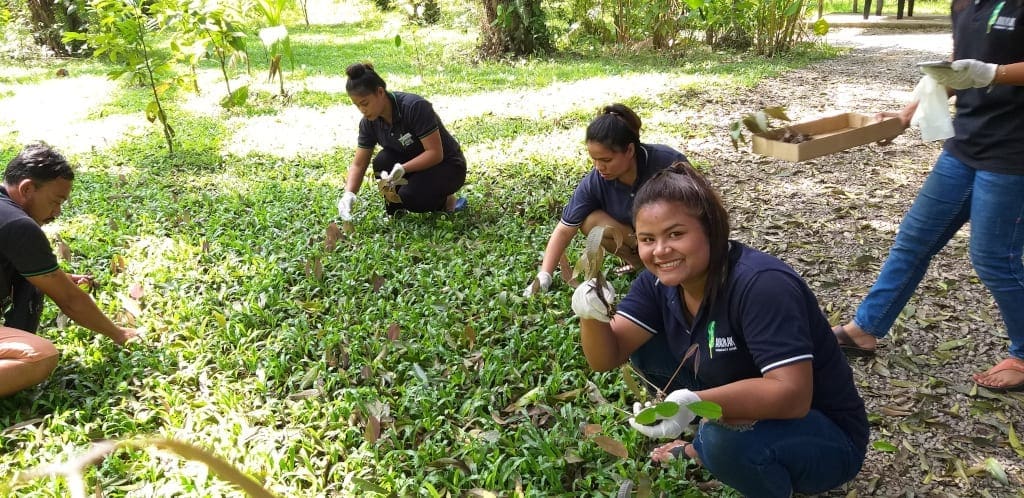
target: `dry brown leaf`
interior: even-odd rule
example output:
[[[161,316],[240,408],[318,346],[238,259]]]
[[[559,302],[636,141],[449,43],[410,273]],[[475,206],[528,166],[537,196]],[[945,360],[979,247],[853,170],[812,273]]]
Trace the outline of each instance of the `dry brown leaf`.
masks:
[[[392,341],[398,341],[401,331],[399,323],[392,323],[389,327],[387,331],[387,338]]]
[[[601,449],[610,454],[623,459],[628,458],[628,452],[624,444],[619,441],[603,435],[597,435],[592,438],[593,440]]]
[[[377,442],[381,433],[380,420],[375,416],[369,415],[367,419],[364,435],[365,439],[370,443],[373,444]]]
[[[467,324],[464,328],[464,334],[467,339],[469,343],[469,349],[474,349],[477,336],[475,330],[472,326]]]
[[[599,424],[584,424],[582,428],[583,435],[587,437],[595,435],[600,433],[603,431],[603,427]]]
[[[441,458],[426,464],[430,467],[435,468],[440,468],[453,467],[457,468],[467,475],[472,473],[471,470],[467,464],[461,460],[453,458]]]
[[[55,242],[58,249],[58,254],[63,261],[70,261],[72,258],[72,253],[68,245],[62,240],[59,239]]]
[[[336,222],[331,221],[329,224],[326,231],[325,240],[325,251],[332,252],[336,250],[338,241],[342,238],[342,233]]]
[[[116,253],[111,259],[111,275],[116,275],[122,272],[126,269],[126,263],[124,257]]]

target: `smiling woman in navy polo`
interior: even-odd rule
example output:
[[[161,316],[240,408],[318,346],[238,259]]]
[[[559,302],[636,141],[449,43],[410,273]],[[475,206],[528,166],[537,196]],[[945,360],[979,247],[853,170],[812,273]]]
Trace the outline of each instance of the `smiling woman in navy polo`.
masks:
[[[853,382],[852,373],[811,290],[795,271],[777,258],[729,240],[729,217],[716,193],[699,173],[683,162],[659,172],[640,189],[633,204],[639,255],[646,270],[638,277],[612,317],[598,295],[594,279],[578,287],[573,296],[573,309],[581,319],[581,344],[589,366],[603,372],[631,361],[635,369],[681,408],[674,417],[660,417],[655,426],[629,421],[638,431],[655,438],[678,438],[694,417],[688,406],[703,399],[722,407],[722,419],[703,421],[697,428],[692,443],[677,440],[655,449],[651,458],[660,462],[680,453],[700,461],[717,479],[750,497],[790,497],[794,492],[811,494],[827,491],[855,477],[864,461],[869,429],[864,406]],[[611,287],[602,290],[606,301],[615,298]]]
[[[345,69],[348,76],[346,89],[353,103],[364,116],[359,125],[358,146],[348,172],[346,190],[338,204],[339,214],[344,221],[352,219],[352,208],[376,146],[380,145],[381,149],[372,162],[375,178],[390,179],[404,179],[405,183],[393,185],[398,199],[385,200],[386,212],[390,215],[401,209],[412,212],[457,211],[466,207],[466,200],[454,195],[465,182],[467,167],[460,145],[444,126],[429,101],[411,93],[387,91],[385,82],[369,63],[356,63]]]

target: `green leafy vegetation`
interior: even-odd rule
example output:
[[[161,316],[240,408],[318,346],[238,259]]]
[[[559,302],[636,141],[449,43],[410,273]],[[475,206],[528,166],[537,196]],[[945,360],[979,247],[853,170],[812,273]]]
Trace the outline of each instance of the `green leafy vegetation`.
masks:
[[[610,494],[623,480],[650,481],[653,492],[676,496],[693,495],[702,472],[665,475],[645,458],[652,444],[626,426],[621,409],[636,400],[618,373],[593,373],[585,366],[566,289],[525,300],[517,292],[530,277],[560,207],[589,166],[582,142],[584,127],[602,103],[544,95],[573,84],[620,98],[647,117],[660,111],[700,107],[703,101],[680,98],[710,80],[723,89],[738,88],[822,56],[812,48],[788,58],[769,60],[706,50],[679,60],[654,53],[556,56],[505,62],[475,60],[472,37],[438,27],[415,39],[421,53],[445,55],[422,72],[383,17],[370,15],[349,24],[289,28],[297,69],[291,73],[292,100],[270,98],[275,89],[252,83],[246,104],[227,109],[187,92],[164,92],[175,118],[175,153],[163,153],[163,132],[147,128],[111,133],[89,145],[58,143],[80,166],[73,195],[53,230],[72,250],[64,268],[97,277],[97,303],[120,322],[145,329],[145,344],[123,350],[60,318],[49,304],[42,329],[62,351],[60,367],[45,384],[0,401],[0,475],[8,476],[45,464],[71,460],[97,441],[157,437],[192,443],[221,458],[278,496],[459,495],[478,489],[531,496]],[[393,88],[419,92],[453,112],[441,116],[467,149],[469,213],[385,217],[378,192],[364,186],[352,229],[338,230],[335,206],[355,144],[355,114],[343,92],[345,65],[372,56]],[[104,496],[237,496],[238,490],[198,465],[148,449],[126,448],[83,472],[86,485],[103,487]],[[83,117],[66,125],[88,129],[137,112],[153,91],[122,82],[108,93],[82,96]],[[352,136],[329,136],[332,147],[281,152],[306,138],[300,132],[265,135],[246,143],[244,132],[304,112],[317,136],[341,120],[351,120]],[[50,81],[58,63],[29,68],[0,68],[5,112],[25,89]],[[683,122],[645,122],[644,135],[668,142],[706,132]],[[5,164],[29,138],[10,128],[7,113],[0,120],[0,162]],[[14,491],[25,496],[68,496],[64,479],[36,479]],[[91,61],[58,61],[78,81],[125,67]],[[216,57],[199,61],[196,76],[217,81],[229,66]],[[663,92],[628,86],[650,78],[665,82]],[[485,103],[466,112],[459,99],[486,98]],[[630,277],[610,276],[616,289],[627,289]],[[497,106],[503,93],[516,96]]]

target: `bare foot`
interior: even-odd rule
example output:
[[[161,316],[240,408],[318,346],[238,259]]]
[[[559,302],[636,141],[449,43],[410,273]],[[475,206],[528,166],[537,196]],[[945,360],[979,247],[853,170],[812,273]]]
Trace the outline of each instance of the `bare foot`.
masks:
[[[690,443],[680,440],[676,440],[657,447],[652,450],[651,455],[652,461],[659,463],[664,463],[676,458],[672,451],[682,446],[684,454],[691,459],[693,457],[688,453],[692,451]]]
[[[852,321],[845,325],[833,328],[833,331],[841,327],[849,340],[853,341],[853,345],[859,348],[867,350],[874,350],[877,346],[877,338],[867,333],[853,321]]]
[[[972,375],[975,382],[979,385],[986,388],[994,390],[1017,390],[1024,389],[1024,360],[1016,358],[1008,358],[985,372]]]

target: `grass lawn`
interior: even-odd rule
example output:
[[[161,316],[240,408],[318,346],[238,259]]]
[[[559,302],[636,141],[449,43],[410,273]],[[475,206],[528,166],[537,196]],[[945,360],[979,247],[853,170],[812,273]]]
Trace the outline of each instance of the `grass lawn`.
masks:
[[[158,129],[145,121],[146,90],[104,79],[108,68],[97,62],[59,61],[0,67],[0,160],[4,164],[30,140],[46,139],[80,164],[74,193],[61,218],[48,229],[72,249],[65,270],[93,274],[99,281],[98,304],[118,321],[146,329],[144,345],[125,350],[61,319],[52,303],[44,315],[43,335],[55,341],[63,355],[56,373],[42,385],[0,401],[0,477],[81,454],[93,440],[159,436],[195,443],[228,460],[281,497],[356,496],[378,491],[399,496],[458,496],[478,488],[509,496],[609,495],[623,479],[653,479],[653,489],[674,496],[700,496],[693,484],[707,477],[679,462],[666,469],[652,467],[645,456],[651,444],[630,429],[621,410],[634,402],[619,373],[590,373],[581,354],[567,285],[528,301],[521,297],[563,203],[589,166],[582,141],[585,126],[601,105],[620,100],[634,107],[645,121],[643,140],[680,147],[684,139],[725,132],[672,121],[672,111],[703,106],[701,91],[727,92],[828,54],[817,48],[771,62],[728,53],[573,55],[499,62],[475,61],[472,29],[404,29],[398,17],[374,15],[363,5],[364,16],[338,24],[291,27],[297,66],[286,74],[287,99],[274,97],[276,85],[262,83],[265,60],[254,50],[253,95],[244,107],[225,111],[216,104],[226,91],[213,65],[200,71],[201,95],[176,93],[170,101],[169,120],[177,132],[177,152],[169,157]],[[344,93],[344,66],[363,58],[374,61],[392,88],[426,95],[466,150],[471,169],[465,190],[471,210],[454,216],[416,214],[389,221],[369,181],[360,194],[355,227],[331,252],[324,243],[354,147],[358,114]],[[103,485],[104,496],[222,496],[239,494],[200,465],[154,451],[125,449],[86,473],[87,483]],[[20,496],[68,496],[63,479],[39,479],[15,492]],[[623,443],[630,456],[624,460],[606,452],[581,427],[598,423],[604,435]],[[622,293],[630,281],[618,276],[613,282]],[[53,77],[59,67],[69,69],[70,78]]]

